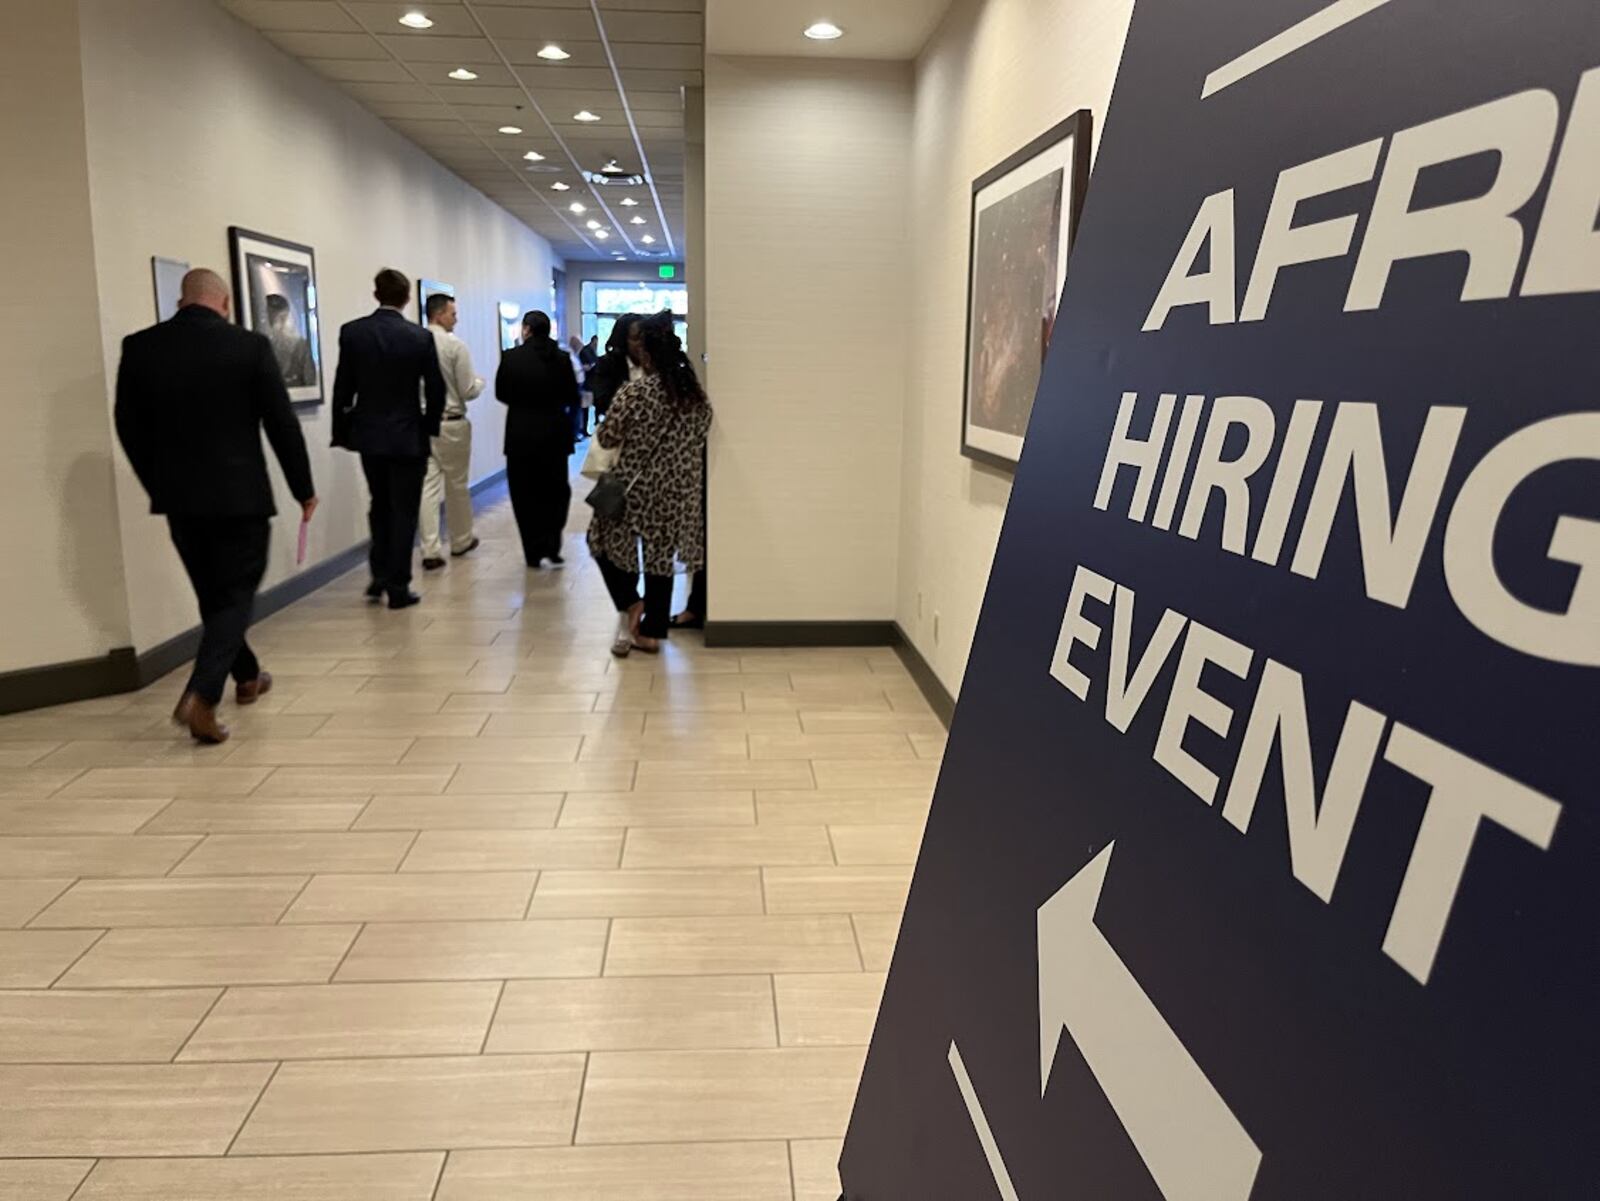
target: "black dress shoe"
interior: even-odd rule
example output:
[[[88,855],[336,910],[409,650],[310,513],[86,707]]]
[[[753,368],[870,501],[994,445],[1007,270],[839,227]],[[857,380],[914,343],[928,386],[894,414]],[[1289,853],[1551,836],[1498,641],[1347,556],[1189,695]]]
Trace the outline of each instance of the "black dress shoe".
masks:
[[[446,561],[442,558],[427,558],[422,561],[422,566],[425,571],[435,571],[443,569],[446,565]]]
[[[408,590],[401,593],[390,593],[388,600],[388,608],[392,610],[402,610],[422,603],[422,597],[414,592]]]
[[[561,567],[565,565],[565,560],[560,553],[554,553],[546,556],[553,567]]]
[[[383,584],[376,582],[371,582],[364,593],[367,600],[374,603],[381,601],[383,599],[386,590]]]
[[[468,545],[459,551],[451,550],[452,557],[459,558],[470,554],[481,546],[481,540],[475,536]]]

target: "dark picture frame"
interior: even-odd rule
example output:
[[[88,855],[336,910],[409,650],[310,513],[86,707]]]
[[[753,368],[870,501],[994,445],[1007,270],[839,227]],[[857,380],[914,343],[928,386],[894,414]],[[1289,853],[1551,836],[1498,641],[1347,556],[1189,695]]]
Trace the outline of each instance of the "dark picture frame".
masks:
[[[961,453],[967,458],[1011,473],[1016,469],[1047,352],[1088,185],[1093,128],[1091,111],[1083,108],[1052,128],[973,181],[969,221],[966,344],[963,378]]]
[[[321,353],[315,252],[312,247],[236,226],[228,228],[236,320],[243,327],[263,334],[272,340],[291,400],[296,406],[317,406],[325,400],[323,357]]]
[[[457,289],[452,285],[419,277],[417,282],[416,297],[419,324],[426,326],[428,322],[426,310],[428,299],[434,295],[445,295],[455,300]]]

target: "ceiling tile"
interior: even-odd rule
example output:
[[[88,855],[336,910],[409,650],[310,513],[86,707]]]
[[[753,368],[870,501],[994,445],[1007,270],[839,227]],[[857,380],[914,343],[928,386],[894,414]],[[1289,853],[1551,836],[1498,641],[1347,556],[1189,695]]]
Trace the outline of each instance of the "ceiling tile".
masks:
[[[615,11],[604,14],[604,23],[610,40],[622,42],[647,42],[698,46],[703,44],[704,20],[699,14],[649,13]]]
[[[470,12],[460,4],[438,4],[417,0],[411,3],[349,3],[345,5],[362,27],[375,33],[403,37],[438,36],[479,36],[479,29]],[[422,10],[435,24],[426,31],[413,31],[399,24],[399,17],[412,10]]]
[[[395,83],[399,82],[412,83],[414,78],[404,67],[385,57],[381,60],[311,59],[306,60],[309,66],[330,79],[341,82]]]
[[[340,59],[387,60],[389,55],[365,33],[320,33],[263,31],[270,40],[293,56],[306,60],[319,58]]]
[[[539,40],[541,44],[571,40],[599,41],[597,27],[591,10],[586,7],[581,9],[475,8],[489,36],[497,40],[514,38]]]
[[[346,14],[335,0],[223,0],[222,6],[255,28],[262,31],[322,32],[360,32],[360,26]]]
[[[583,260],[604,259],[646,233],[677,244],[683,239],[683,87],[702,83],[704,7],[698,0],[599,0],[600,18],[609,41],[603,43],[590,0],[218,0],[283,48],[329,78],[464,180],[546,237],[557,252]],[[596,171],[610,158],[653,179],[652,187],[595,189],[578,176],[569,155],[583,168]],[[567,206],[581,197],[594,217],[615,224],[621,236],[605,242],[589,238]],[[428,31],[407,31],[397,18],[415,6],[435,21]],[[536,53],[553,40],[573,56],[557,64],[540,59]],[[480,77],[470,82],[451,81],[447,72],[464,65]],[[584,108],[603,116],[599,124],[574,122],[571,115]],[[521,155],[537,149],[547,160],[527,165]],[[502,136],[501,125],[518,125],[523,133]],[[633,248],[641,258],[655,257],[636,241]],[[555,181],[564,179],[570,191],[552,191]],[[618,75],[628,94],[626,106],[618,91]]]
[[[613,41],[610,48],[620,68],[639,68],[674,69],[703,71],[704,51],[700,44],[657,44]]]
[[[452,65],[466,65],[477,69],[480,64],[496,64],[499,60],[488,40],[480,37],[445,37],[426,33],[407,36],[380,35],[378,39],[386,49],[408,63],[446,63]]]

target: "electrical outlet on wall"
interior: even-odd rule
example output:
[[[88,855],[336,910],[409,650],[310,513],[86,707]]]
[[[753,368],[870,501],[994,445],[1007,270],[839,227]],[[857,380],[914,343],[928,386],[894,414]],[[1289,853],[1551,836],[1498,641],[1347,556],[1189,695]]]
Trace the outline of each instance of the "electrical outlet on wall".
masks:
[[[941,617],[937,610],[933,615],[933,626],[932,633],[935,644],[938,644],[940,639],[940,633]]]

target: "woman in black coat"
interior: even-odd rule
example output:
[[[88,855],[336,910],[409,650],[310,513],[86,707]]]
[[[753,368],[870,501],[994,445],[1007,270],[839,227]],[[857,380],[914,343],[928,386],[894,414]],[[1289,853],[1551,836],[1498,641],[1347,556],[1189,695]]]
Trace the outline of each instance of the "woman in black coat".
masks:
[[[588,373],[587,384],[593,396],[593,405],[598,418],[605,418],[615,396],[625,384],[637,377],[638,372],[630,353],[630,337],[635,325],[643,319],[631,314],[618,318],[608,339],[605,351]]]
[[[524,342],[504,355],[496,379],[496,397],[508,407],[505,443],[509,492],[528,567],[539,568],[545,559],[558,567],[565,561],[560,551],[571,502],[568,462],[574,448],[574,415],[581,403],[576,376],[569,356],[550,338],[552,320],[543,312],[533,311],[523,317]]]

